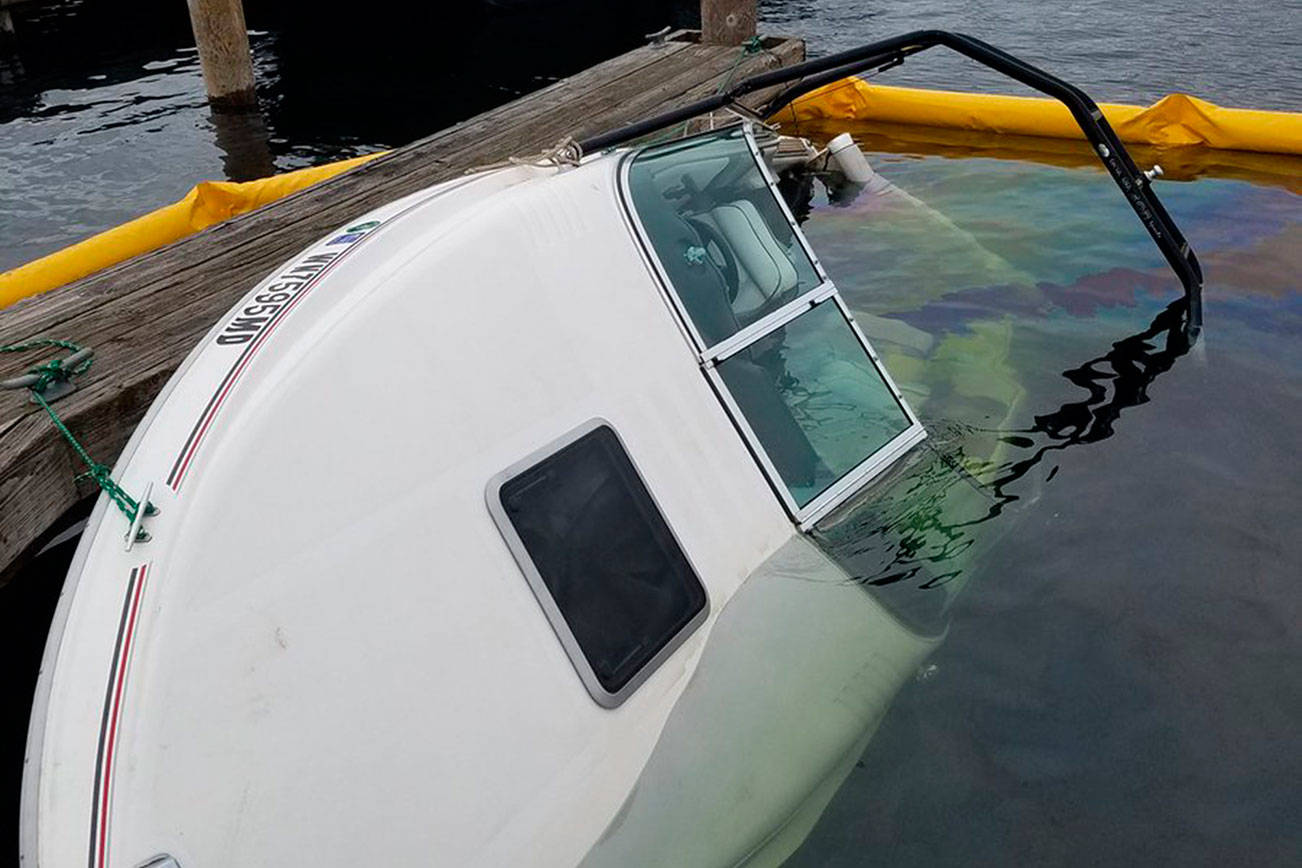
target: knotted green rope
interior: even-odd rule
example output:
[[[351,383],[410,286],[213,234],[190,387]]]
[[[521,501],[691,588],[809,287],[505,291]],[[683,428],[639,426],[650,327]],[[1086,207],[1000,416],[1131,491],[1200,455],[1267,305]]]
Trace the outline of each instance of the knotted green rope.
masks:
[[[46,387],[56,380],[66,380],[86,372],[92,364],[92,359],[88,359],[71,369],[64,369],[62,359],[54,359],[46,363],[27,369],[27,373],[39,375],[38,381],[29,388],[33,390],[43,392]],[[80,352],[83,348],[73,342],[53,339],[35,339],[24,343],[9,345],[0,345],[0,354],[26,352],[37,349],[50,348],[59,348],[73,353]]]
[[[28,387],[36,403],[44,409],[55,427],[89,469],[75,478],[79,480],[90,478],[107,494],[129,521],[134,522],[140,507],[111,477],[111,468],[94,460],[43,396],[45,391],[53,383],[86,373],[93,363],[93,358],[88,358],[69,368],[64,366],[62,359],[54,359],[27,369],[27,373],[37,375],[37,380]],[[18,353],[47,348],[60,348],[75,354],[83,349],[74,342],[44,338],[13,345],[0,345],[0,354]]]
[[[741,43],[741,52],[735,59],[724,80],[715,91],[715,95],[721,94],[730,86],[735,75],[742,62],[749,56],[760,53],[763,49],[762,39],[757,35],[749,38]]]

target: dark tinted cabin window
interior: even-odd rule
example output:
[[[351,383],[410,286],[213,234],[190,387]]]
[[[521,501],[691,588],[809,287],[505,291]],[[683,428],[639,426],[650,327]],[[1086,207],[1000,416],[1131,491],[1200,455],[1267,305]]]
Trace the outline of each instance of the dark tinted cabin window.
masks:
[[[704,589],[614,432],[603,424],[503,483],[497,492],[503,510],[602,689],[613,695],[625,685],[706,608]]]

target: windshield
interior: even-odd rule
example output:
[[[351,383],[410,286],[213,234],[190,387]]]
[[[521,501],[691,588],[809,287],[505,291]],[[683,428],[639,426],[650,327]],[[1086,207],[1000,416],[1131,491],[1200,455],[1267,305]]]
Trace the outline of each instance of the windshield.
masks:
[[[832,284],[822,272],[781,199],[746,127],[736,127],[637,151],[627,163],[625,191],[642,236],[698,349],[703,369],[791,516],[805,527],[852,494],[926,435],[883,368]]]
[[[628,173],[628,192],[658,257],[704,347],[714,346],[822,282],[753,156],[740,127],[713,136],[688,139],[644,150],[633,160]]]

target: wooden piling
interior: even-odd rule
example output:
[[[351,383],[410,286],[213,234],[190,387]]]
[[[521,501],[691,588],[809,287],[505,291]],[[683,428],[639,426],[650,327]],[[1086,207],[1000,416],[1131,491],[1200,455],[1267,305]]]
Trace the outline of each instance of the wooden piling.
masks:
[[[721,83],[804,60],[804,43],[797,39],[766,38],[764,52],[740,55],[739,48],[700,44],[695,34],[679,32],[658,48],[641,47],[274,203],[71,284],[0,309],[0,342],[13,343],[44,336],[69,339],[96,350],[95,365],[73,392],[54,406],[95,459],[112,464],[141,417],[183,358],[230,306],[270,271],[325,234],[377,206],[507,156],[538,152],[568,135],[581,139],[717,93]],[[0,585],[4,584],[61,517],[97,493],[92,484],[74,479],[84,469],[42,411],[18,391],[0,391]],[[34,353],[28,358],[5,357],[0,379],[46,358]],[[746,101],[758,106],[773,93],[752,94]]]
[[[192,27],[198,49],[206,88],[211,106],[218,111],[242,111],[256,107],[254,71],[241,0],[187,0]]]
[[[738,45],[757,34],[757,0],[701,0],[702,41],[709,44],[728,45]]]
[[[16,0],[0,0],[0,38],[12,38],[15,34],[15,29],[12,15],[7,7],[11,5],[15,5]]]

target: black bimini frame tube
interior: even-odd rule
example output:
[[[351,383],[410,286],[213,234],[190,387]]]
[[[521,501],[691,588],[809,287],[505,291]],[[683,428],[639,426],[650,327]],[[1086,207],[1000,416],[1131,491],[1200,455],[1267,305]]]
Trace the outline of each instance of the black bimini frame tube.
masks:
[[[1150,179],[1136,165],[1094,101],[1080,89],[971,36],[945,31],[924,29],[744,79],[722,93],[627,126],[585,139],[578,144],[586,154],[621,145],[701,114],[731,107],[743,96],[780,85],[789,84],[758,111],[767,118],[806,93],[832,81],[872,69],[899,65],[908,56],[940,44],[1064,103],[1144,225],[1185,289],[1189,307],[1189,330],[1195,335],[1202,323],[1201,304],[1202,270],[1194,252],[1151,188]]]

